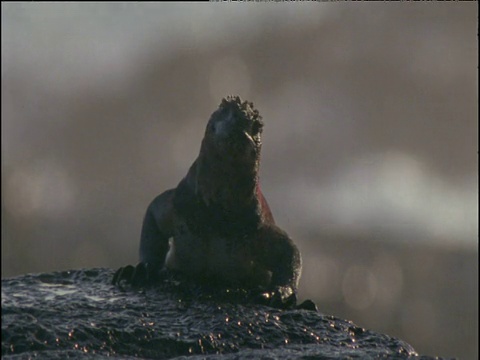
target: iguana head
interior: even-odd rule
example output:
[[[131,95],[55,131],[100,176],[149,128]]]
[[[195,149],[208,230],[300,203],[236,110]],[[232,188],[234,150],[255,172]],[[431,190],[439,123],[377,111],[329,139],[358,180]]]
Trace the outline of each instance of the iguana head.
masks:
[[[258,162],[260,157],[261,143],[261,137],[263,125],[262,118],[251,102],[243,101],[237,96],[230,96],[223,99],[219,107],[211,116],[206,128],[205,135],[202,145],[202,151],[208,152],[209,156],[213,156],[234,162],[249,163],[253,164]]]
[[[206,128],[199,155],[193,167],[194,173],[191,180],[196,193],[206,204],[216,203],[225,208],[237,208],[241,206],[257,206],[258,177],[260,162],[261,138],[263,123],[258,111],[253,108],[253,104],[242,100],[237,96],[229,96],[221,101],[218,109],[211,115]]]

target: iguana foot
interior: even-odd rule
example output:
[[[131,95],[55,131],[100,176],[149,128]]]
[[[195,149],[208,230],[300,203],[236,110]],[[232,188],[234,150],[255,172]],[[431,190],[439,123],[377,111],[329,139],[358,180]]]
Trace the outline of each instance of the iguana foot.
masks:
[[[119,268],[114,275],[112,281],[112,285],[120,285],[123,283],[136,287],[148,285],[157,282],[162,278],[159,270],[158,272],[158,268],[148,263],[141,262],[136,266],[128,265],[124,267]]]

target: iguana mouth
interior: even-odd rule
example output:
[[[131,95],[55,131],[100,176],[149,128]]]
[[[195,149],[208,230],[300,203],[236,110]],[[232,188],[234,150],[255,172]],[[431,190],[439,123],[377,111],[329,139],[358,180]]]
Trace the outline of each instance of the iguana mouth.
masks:
[[[251,144],[255,146],[256,144],[255,140],[253,138],[248,132],[244,130],[243,133],[244,136],[245,134],[245,137],[249,140]]]

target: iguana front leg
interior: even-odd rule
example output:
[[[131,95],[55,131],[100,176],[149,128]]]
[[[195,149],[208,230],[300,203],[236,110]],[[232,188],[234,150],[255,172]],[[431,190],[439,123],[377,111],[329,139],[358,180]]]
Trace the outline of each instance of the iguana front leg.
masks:
[[[171,189],[158,196],[152,201],[147,209],[144,219],[142,228],[139,254],[140,256],[140,263],[135,267],[130,265],[120,268],[113,277],[112,284],[118,284],[122,281],[134,285],[140,285],[154,281],[159,278],[160,273],[164,266],[167,253],[169,249],[169,239],[173,234],[173,197],[176,189]]]
[[[296,294],[302,266],[300,252],[287,234],[275,225],[271,224],[262,227],[259,231],[258,236],[255,240],[255,260],[258,265],[272,272],[270,288],[268,292],[263,295],[269,304],[276,307],[288,307],[296,304]]]

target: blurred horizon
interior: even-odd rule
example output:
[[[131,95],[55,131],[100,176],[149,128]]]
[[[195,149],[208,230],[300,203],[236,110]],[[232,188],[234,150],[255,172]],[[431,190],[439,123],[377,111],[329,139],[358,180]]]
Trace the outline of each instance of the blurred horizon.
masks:
[[[169,4],[149,3],[11,3],[2,3],[2,278],[30,272],[44,272],[86,267],[117,267],[137,262],[140,229],[146,207],[155,196],[177,185],[197,156],[206,123],[224,96],[235,94],[253,102],[265,121],[260,176],[261,185],[278,225],[292,236],[305,257],[300,296],[315,298],[321,309],[406,339],[421,353],[441,356],[478,357],[478,135],[478,72],[477,3],[346,4],[342,3]],[[439,328],[427,336],[428,326]]]

